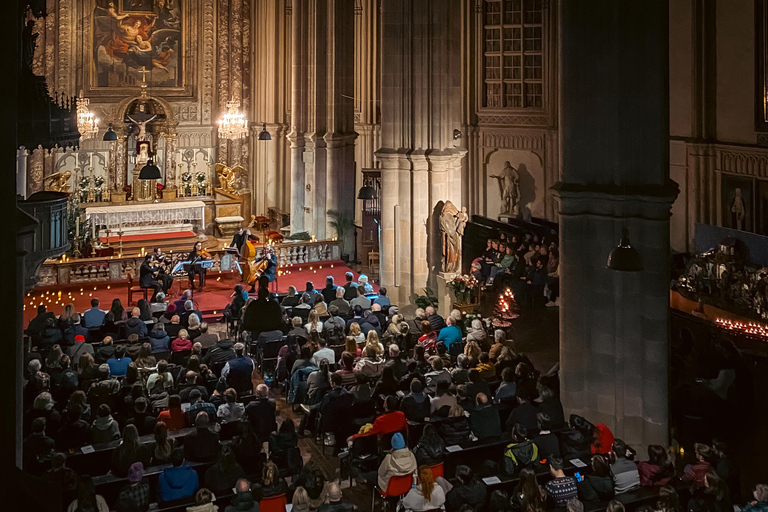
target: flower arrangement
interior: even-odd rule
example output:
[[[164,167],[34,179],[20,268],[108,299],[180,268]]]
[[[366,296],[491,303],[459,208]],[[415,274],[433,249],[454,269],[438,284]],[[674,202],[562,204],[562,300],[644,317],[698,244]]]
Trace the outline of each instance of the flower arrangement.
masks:
[[[197,193],[200,195],[204,195],[206,189],[208,185],[208,179],[207,172],[203,170],[196,172],[195,179],[196,179],[199,192]]]
[[[95,176],[94,179],[94,187],[96,191],[101,192],[103,189],[105,182],[105,180],[103,176]]]
[[[456,298],[457,304],[471,304],[474,300],[475,292],[478,288],[479,284],[475,276],[458,274],[451,279],[447,284],[453,292]]]
[[[157,183],[156,187],[157,193],[157,197],[160,199],[164,198],[163,197],[163,191],[165,188],[165,186],[163,184],[159,183]]]

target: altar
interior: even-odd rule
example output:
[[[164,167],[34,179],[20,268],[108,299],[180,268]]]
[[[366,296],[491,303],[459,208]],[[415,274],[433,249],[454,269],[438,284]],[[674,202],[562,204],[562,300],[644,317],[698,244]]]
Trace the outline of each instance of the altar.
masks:
[[[166,202],[87,207],[85,209],[86,218],[90,219],[94,238],[101,236],[101,230],[108,230],[112,233],[123,232],[123,236],[152,234],[185,231],[199,232],[205,230],[205,203],[201,201],[178,200]]]

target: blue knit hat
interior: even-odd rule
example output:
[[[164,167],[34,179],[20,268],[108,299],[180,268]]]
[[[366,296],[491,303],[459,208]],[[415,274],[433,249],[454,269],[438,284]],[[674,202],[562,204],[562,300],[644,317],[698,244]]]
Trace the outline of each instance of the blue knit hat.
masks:
[[[394,434],[392,438],[391,443],[393,449],[397,450],[405,448],[405,444],[404,439],[401,433],[400,434],[399,432]]]

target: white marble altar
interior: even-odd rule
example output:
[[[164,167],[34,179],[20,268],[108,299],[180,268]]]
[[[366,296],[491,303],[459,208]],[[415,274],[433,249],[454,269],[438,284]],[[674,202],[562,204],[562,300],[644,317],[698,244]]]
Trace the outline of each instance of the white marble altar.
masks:
[[[182,231],[196,231],[204,229],[205,202],[200,201],[183,201],[91,207],[86,207],[86,218],[90,218],[95,234],[97,229],[104,226],[111,231],[111,237],[121,230],[125,236],[140,234],[158,233]]]

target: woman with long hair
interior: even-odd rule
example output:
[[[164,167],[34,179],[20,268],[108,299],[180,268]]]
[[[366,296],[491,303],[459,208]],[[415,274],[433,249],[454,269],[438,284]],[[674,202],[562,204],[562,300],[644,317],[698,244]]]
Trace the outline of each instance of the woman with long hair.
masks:
[[[77,390],[71,394],[67,402],[66,408],[63,412],[65,416],[68,411],[78,405],[81,409],[81,413],[80,418],[87,423],[89,423],[91,418],[91,408],[87,401],[87,398],[85,392],[81,390]]]
[[[100,495],[97,495],[95,485],[90,475],[82,475],[77,487],[77,498],[69,504],[66,512],[109,512],[110,509],[104,498]]]
[[[395,376],[393,366],[385,366],[382,372],[381,379],[376,384],[372,393],[372,397],[395,395],[400,388],[399,383]]]
[[[287,493],[288,487],[284,479],[280,477],[278,469],[275,463],[271,461],[269,461],[264,464],[262,482],[262,496],[265,498]]]
[[[68,303],[70,304],[66,304],[59,318],[59,327],[64,331],[73,324],[76,313],[75,305],[72,303]]]
[[[237,462],[232,448],[228,445],[223,445],[220,450],[217,462],[206,471],[204,477],[204,481],[205,487],[209,489],[217,496],[228,494],[237,482],[237,480],[246,476],[244,470]]]
[[[193,341],[202,334],[200,327],[200,319],[196,313],[191,313],[187,319],[188,325],[187,329],[190,339]]]
[[[441,486],[436,484],[431,468],[425,465],[418,466],[418,474],[416,486],[412,487],[403,500],[403,507],[408,511],[418,512],[430,510],[441,509],[445,502],[445,493]]]
[[[323,328],[323,323],[319,319],[319,315],[318,311],[314,310],[310,310],[308,318],[308,322],[305,326],[306,331],[311,335],[314,332],[321,333]]]
[[[719,476],[713,468],[709,468],[704,477],[704,487],[695,490],[692,498],[689,502],[688,507],[688,512],[731,512],[733,509],[727,484]]]
[[[587,474],[582,481],[577,483],[579,496],[582,500],[589,501],[608,501],[612,499],[614,495],[614,484],[608,460],[604,455],[596,454],[591,458],[591,466],[592,470],[591,474]]]
[[[365,347],[362,353],[367,353],[369,349],[373,349],[376,353],[376,357],[381,358],[384,354],[384,350],[383,346],[380,342],[378,334],[375,330],[371,329],[367,334]]]
[[[296,307],[299,303],[299,296],[297,295],[297,291],[295,287],[291,285],[288,288],[287,296],[282,300],[281,305],[285,307]]]
[[[535,472],[527,467],[520,470],[519,478],[519,482],[515,489],[511,498],[513,509],[523,512],[542,512],[546,510],[546,502],[544,493],[537,481]]]
[[[138,356],[135,362],[136,368],[154,368],[157,363],[155,358],[152,354],[152,347],[150,343],[146,342],[141,345],[139,351]]]
[[[470,435],[470,426],[467,418],[464,413],[464,409],[458,404],[450,407],[448,418],[444,419],[440,427],[441,436],[448,445],[458,444],[468,440]]]
[[[60,362],[63,352],[59,344],[54,344],[51,350],[46,358],[45,365],[45,369],[48,374],[52,377],[58,373],[62,370]]]
[[[147,322],[153,320],[153,316],[152,314],[150,305],[148,301],[142,298],[138,300],[137,306],[140,311],[140,317],[139,315],[140,320]]]
[[[356,380],[356,373],[354,370],[354,356],[349,352],[345,351],[341,354],[340,367],[335,373],[342,377],[342,386],[350,386],[355,384]]]
[[[355,341],[358,346],[365,343],[365,337],[362,333],[360,326],[358,322],[352,322],[349,327],[348,332],[348,336],[353,337]]]
[[[154,427],[154,439],[155,439],[151,454],[152,464],[155,465],[165,464],[170,462],[172,453],[176,446],[175,439],[168,437],[168,430],[165,422],[159,420]]]
[[[112,302],[111,307],[108,313],[112,313],[114,323],[118,322],[123,321],[127,319],[127,312],[123,307],[121,302],[119,298],[115,298]]]
[[[304,487],[298,486],[295,490],[292,499],[292,511],[299,512],[310,512],[310,499],[306,490]]]
[[[641,486],[662,486],[667,484],[673,478],[675,473],[673,463],[667,450],[662,445],[649,445],[647,450],[649,459],[648,461],[641,461],[637,463],[640,479]]]
[[[345,351],[351,354],[356,358],[361,356],[362,350],[358,346],[355,337],[351,335],[347,335],[345,339]],[[359,330],[359,325],[357,326],[358,330]],[[357,325],[355,322],[353,325]]]
[[[111,466],[112,473],[121,477],[126,477],[131,466],[136,462],[141,462],[146,468],[149,464],[150,458],[149,450],[139,443],[139,434],[137,429],[134,425],[130,424],[124,427],[121,444],[113,451]]]
[[[418,340],[419,345],[423,346],[425,349],[425,351],[431,355],[435,353],[438,335],[433,329],[429,321],[425,320],[420,323],[421,336]]]
[[[676,490],[673,486],[667,484],[662,486],[659,490],[659,499],[656,505],[656,510],[659,512],[681,512],[681,508],[679,496]]]

